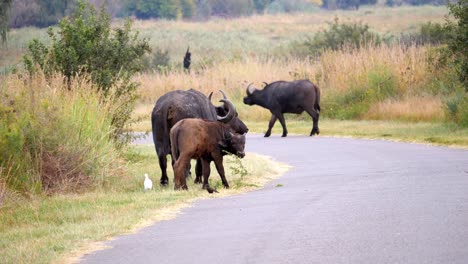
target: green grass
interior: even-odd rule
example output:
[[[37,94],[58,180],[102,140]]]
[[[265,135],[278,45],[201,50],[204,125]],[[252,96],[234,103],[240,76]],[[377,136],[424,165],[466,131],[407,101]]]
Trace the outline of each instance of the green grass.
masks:
[[[119,179],[114,179],[109,188],[101,188],[78,194],[61,194],[53,196],[37,196],[29,200],[22,200],[4,207],[0,209],[0,254],[2,263],[48,263],[56,261],[70,261],[70,257],[77,256],[93,248],[95,241],[102,241],[118,234],[129,232],[158,220],[167,219],[175,216],[179,208],[186,206],[195,199],[203,198],[208,199],[242,192],[260,187],[267,181],[279,175],[285,171],[286,167],[272,161],[267,158],[249,153],[242,161],[243,167],[247,168],[248,174],[244,176],[233,173],[232,167],[239,166],[237,161],[230,157],[226,157],[225,162],[226,176],[231,185],[231,190],[222,189],[219,177],[213,167],[210,179],[212,186],[218,188],[219,194],[210,195],[198,185],[192,184],[193,178],[189,182],[189,191],[173,191],[173,175],[169,176],[171,182],[170,186],[164,188],[159,186],[159,169],[156,156],[152,145],[134,146],[126,153],[129,174]],[[144,192],[143,187],[144,173],[148,173],[155,186],[155,190]],[[170,168],[168,172],[173,173]]]
[[[321,133],[320,136],[332,136],[361,138],[390,140],[431,144],[440,145],[468,148],[468,128],[461,128],[453,124],[421,122],[417,123],[412,122],[390,121],[373,121],[363,120],[359,121],[343,120],[335,120],[326,119],[320,120],[319,125]],[[307,119],[303,120],[296,120],[286,117],[286,123],[289,135],[309,135],[312,125],[312,121]],[[246,122],[249,128],[249,132],[264,133],[267,128],[268,122]],[[280,135],[282,131],[281,125],[277,122],[272,130],[272,134]]]

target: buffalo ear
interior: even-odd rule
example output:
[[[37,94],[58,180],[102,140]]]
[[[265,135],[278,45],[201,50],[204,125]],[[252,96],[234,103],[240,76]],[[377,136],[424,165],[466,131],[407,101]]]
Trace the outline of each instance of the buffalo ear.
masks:
[[[223,140],[218,141],[218,145],[222,147],[223,148],[227,148],[228,146],[227,141],[223,139]]]
[[[222,140],[221,140],[217,143],[222,147],[227,148],[229,145],[232,139],[232,133],[230,132],[225,132],[223,136]]]

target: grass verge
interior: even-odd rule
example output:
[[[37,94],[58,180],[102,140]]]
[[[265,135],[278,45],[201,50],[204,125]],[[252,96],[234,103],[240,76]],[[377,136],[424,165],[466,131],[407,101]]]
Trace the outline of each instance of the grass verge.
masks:
[[[318,122],[321,132],[320,136],[332,136],[380,139],[421,143],[439,145],[468,148],[468,128],[463,128],[452,123],[442,122],[416,122],[412,119],[395,121],[389,120],[340,120],[323,118]],[[289,135],[309,135],[312,125],[312,119],[305,113],[301,115],[286,114],[286,123]],[[245,121],[249,129],[249,133],[263,133],[267,130],[268,122],[271,114],[266,110],[256,107],[251,110],[258,114],[257,117],[247,118],[241,113],[239,117]],[[151,132],[150,114],[153,105],[147,104],[139,104],[134,112],[135,118],[140,118],[140,121],[132,125],[132,130],[137,131]],[[280,123],[276,122],[271,134],[282,134],[282,129]],[[240,102],[234,101],[235,105],[239,108],[244,111],[248,110],[246,106]],[[413,109],[418,106],[412,106]]]
[[[230,190],[224,190],[214,168],[210,178],[211,184],[219,190],[218,194],[210,195],[198,185],[189,182],[189,191],[173,191],[172,178],[170,175],[171,185],[165,188],[159,187],[159,169],[152,145],[133,146],[126,154],[130,174],[114,180],[110,185],[110,189],[99,189],[79,194],[61,194],[53,196],[36,197],[31,200],[18,202],[0,208],[0,254],[2,258],[1,263],[33,263],[72,262],[78,260],[77,256],[89,251],[99,249],[100,245],[93,242],[106,240],[118,234],[133,232],[139,228],[161,220],[169,219],[175,216],[180,209],[187,206],[196,199],[209,199],[243,192],[261,187],[268,181],[280,175],[286,170],[286,166],[275,162],[266,157],[249,153],[242,161],[242,165],[236,160],[230,157],[225,158],[226,175],[231,186]],[[149,173],[155,185],[155,189],[147,192],[143,191],[144,173]],[[248,173],[239,173],[239,167],[243,167]],[[172,174],[172,169],[167,171]]]
[[[319,125],[321,133],[320,136],[332,136],[390,140],[429,144],[457,147],[468,148],[468,128],[461,128],[456,125],[447,123],[413,122],[396,121],[364,120],[359,121],[349,120],[334,120],[326,119],[320,121]],[[309,135],[312,125],[312,120],[290,120],[286,119],[286,124],[290,135],[298,134],[303,135]],[[246,122],[250,132],[255,132],[264,133],[267,128],[268,122]],[[282,129],[278,122],[273,129],[271,134],[282,134]]]

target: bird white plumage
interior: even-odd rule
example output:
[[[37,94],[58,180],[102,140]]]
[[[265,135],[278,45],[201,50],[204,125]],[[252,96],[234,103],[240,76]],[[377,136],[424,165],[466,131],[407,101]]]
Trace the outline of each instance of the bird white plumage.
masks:
[[[144,188],[146,190],[151,190],[153,188],[153,184],[147,173],[145,173]]]

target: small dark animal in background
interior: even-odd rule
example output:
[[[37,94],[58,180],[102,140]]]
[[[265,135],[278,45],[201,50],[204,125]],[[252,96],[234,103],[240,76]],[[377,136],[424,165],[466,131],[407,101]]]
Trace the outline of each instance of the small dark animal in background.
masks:
[[[175,161],[173,166],[175,189],[187,189],[185,173],[190,163],[190,159],[201,159],[202,163],[203,181],[203,188],[212,194],[215,190],[209,186],[208,180],[210,173],[210,162],[214,161],[217,171],[221,178],[224,188],[230,188],[225,176],[223,161],[223,156],[228,152],[236,155],[242,159],[245,155],[244,149],[245,145],[245,135],[238,134],[226,124],[215,121],[211,121],[199,119],[187,118],[176,123],[172,128],[170,132],[172,155]]]
[[[191,57],[191,53],[189,51],[189,46],[184,57],[183,64],[184,68],[186,71],[190,71]]]
[[[313,118],[313,127],[309,136],[320,133],[318,125],[320,109],[320,89],[308,80],[298,80],[290,82],[284,81],[279,81],[268,84],[261,90],[257,89],[252,84],[249,84],[246,90],[247,95],[243,100],[246,105],[258,105],[267,109],[272,113],[272,116],[268,126],[268,129],[264,136],[268,138],[271,134],[271,130],[278,118],[283,128],[282,137],[286,137],[288,132],[287,130],[283,113],[292,113],[299,114],[305,111]]]

